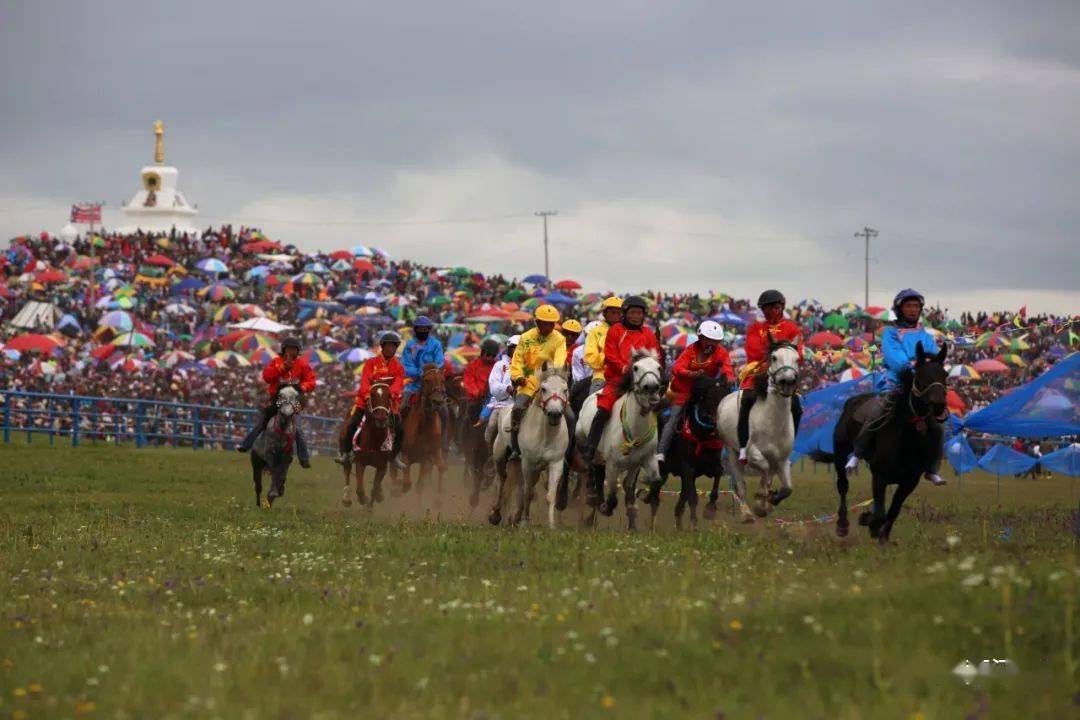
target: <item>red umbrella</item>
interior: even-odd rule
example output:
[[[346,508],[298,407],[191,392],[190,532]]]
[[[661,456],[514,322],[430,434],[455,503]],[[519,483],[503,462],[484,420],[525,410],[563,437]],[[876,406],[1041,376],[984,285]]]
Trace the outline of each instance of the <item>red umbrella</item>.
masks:
[[[263,253],[280,251],[281,247],[278,243],[264,240],[262,241],[256,241],[247,243],[241,247],[243,252],[250,253]]]
[[[949,411],[958,416],[963,416],[966,411],[966,404],[960,396],[955,390],[949,389],[946,395],[946,404]]]
[[[353,258],[353,254],[349,251],[345,250],[340,250],[334,252],[329,255],[330,258],[334,260],[350,260]]]
[[[369,260],[360,258],[354,261],[353,266],[354,269],[361,272],[375,272],[375,267]]]
[[[37,351],[43,353],[50,353],[63,345],[63,342],[54,337],[47,335],[29,333],[14,337],[4,345],[5,349],[23,351]]]
[[[983,359],[976,361],[973,365],[974,369],[980,373],[1005,373],[1009,371],[1009,367],[1000,361],[993,359]]]
[[[69,278],[64,272],[56,269],[49,269],[35,275],[35,281],[43,284],[58,283],[63,283],[68,282]]]
[[[164,267],[170,267],[175,264],[173,260],[161,254],[155,254],[148,257],[145,261],[146,264]]]
[[[90,355],[94,360],[102,361],[111,356],[115,351],[119,350],[119,347],[111,343],[107,343],[91,350]]]
[[[825,331],[816,333],[808,339],[807,343],[813,347],[819,347],[827,346],[835,348],[842,347],[844,340],[842,336],[832,332]]]
[[[570,279],[566,279],[560,281],[555,284],[555,287],[562,290],[579,290],[582,286],[576,281]]]

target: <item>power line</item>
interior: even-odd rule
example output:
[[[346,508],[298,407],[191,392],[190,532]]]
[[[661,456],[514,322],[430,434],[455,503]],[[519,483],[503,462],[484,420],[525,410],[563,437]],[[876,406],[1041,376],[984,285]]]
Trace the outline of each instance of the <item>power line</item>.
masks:
[[[877,237],[879,233],[876,229],[864,226],[863,230],[854,234],[856,238],[860,237],[864,238],[865,244],[865,257],[864,266],[865,270],[864,283],[864,309],[869,306],[869,280],[870,264],[869,260],[870,256],[870,242],[871,238]]]

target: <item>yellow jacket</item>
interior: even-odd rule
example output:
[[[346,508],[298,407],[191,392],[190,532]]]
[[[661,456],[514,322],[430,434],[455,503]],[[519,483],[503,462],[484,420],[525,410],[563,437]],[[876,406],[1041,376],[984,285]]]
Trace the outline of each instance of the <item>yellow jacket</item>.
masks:
[[[539,387],[539,372],[545,362],[555,369],[563,368],[566,364],[567,352],[564,335],[554,330],[545,337],[541,336],[537,328],[532,328],[521,335],[510,365],[510,377],[513,382],[523,377],[527,383],[517,391],[531,397]]]
[[[606,339],[610,327],[606,322],[602,322],[586,336],[584,355],[584,361],[593,371],[593,380],[604,380],[604,363],[605,359],[604,350]]]

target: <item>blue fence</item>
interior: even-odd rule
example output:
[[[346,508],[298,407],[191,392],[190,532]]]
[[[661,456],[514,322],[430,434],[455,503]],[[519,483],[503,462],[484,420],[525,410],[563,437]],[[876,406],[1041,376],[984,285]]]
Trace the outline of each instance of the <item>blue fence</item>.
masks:
[[[109,398],[0,390],[3,441],[10,444],[13,434],[26,433],[26,442],[33,442],[36,437],[46,436],[51,445],[59,438],[68,438],[73,447],[85,442],[133,443],[136,447],[157,446],[233,449],[249,431],[256,416],[256,410],[128,398]],[[300,426],[312,452],[337,453],[337,432],[342,419],[313,416],[301,416]]]

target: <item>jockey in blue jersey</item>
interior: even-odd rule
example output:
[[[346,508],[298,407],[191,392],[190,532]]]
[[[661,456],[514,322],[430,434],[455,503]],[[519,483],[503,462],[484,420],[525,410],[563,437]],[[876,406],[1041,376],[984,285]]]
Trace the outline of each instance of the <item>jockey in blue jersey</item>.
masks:
[[[439,340],[431,334],[435,325],[427,316],[418,316],[413,322],[414,337],[407,342],[402,353],[401,361],[404,367],[407,383],[403,393],[403,400],[401,409],[402,427],[416,396],[422,392],[422,376],[426,365],[433,364],[440,373],[444,372],[444,350]],[[442,422],[442,431],[444,447],[449,436],[449,419],[447,410],[444,406],[438,409]],[[400,469],[405,467],[394,451],[394,465]]]
[[[878,394],[873,400],[866,418],[854,443],[854,451],[847,463],[848,471],[857,468],[859,458],[867,460],[874,432],[885,424],[891,416],[896,402],[902,393],[903,382],[902,375],[912,371],[917,355],[917,346],[921,343],[925,354],[930,355],[937,353],[939,349],[933,336],[920,323],[922,312],[925,302],[923,296],[915,290],[906,289],[899,292],[894,299],[892,308],[896,318],[894,324],[884,329],[882,338],[883,370],[876,381],[875,390]],[[946,482],[937,474],[942,460],[940,450],[925,477],[936,485],[941,485]]]

